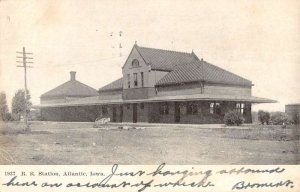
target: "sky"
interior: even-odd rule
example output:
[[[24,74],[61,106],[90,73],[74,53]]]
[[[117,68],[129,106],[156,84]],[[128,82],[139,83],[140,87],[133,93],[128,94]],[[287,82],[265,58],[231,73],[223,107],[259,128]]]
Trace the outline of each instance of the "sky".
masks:
[[[135,41],[141,46],[187,52],[194,51],[198,57],[250,80],[253,82],[252,95],[277,100],[275,104],[257,104],[253,106],[253,110],[283,111],[285,104],[300,103],[300,86],[299,82],[300,60],[300,1],[294,0],[230,0],[226,1],[208,0],[197,1],[189,0],[140,1],[136,0],[89,0],[66,0],[62,1],[50,0],[0,0],[0,91],[6,92],[9,105],[17,89],[24,88],[24,69],[16,67],[17,51],[21,51],[24,45],[28,52],[33,52],[34,68],[28,69],[28,88],[31,94],[33,104],[39,104],[40,95],[57,86],[69,80],[69,71],[76,71],[78,80],[92,87],[97,89],[122,76],[121,69]],[[122,37],[118,35],[122,30]],[[118,48],[121,42],[122,48]]]

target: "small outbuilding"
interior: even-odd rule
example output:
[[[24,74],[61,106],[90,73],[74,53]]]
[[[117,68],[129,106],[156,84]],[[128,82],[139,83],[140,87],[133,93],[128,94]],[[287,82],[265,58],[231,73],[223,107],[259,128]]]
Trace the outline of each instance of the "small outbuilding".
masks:
[[[289,117],[293,120],[295,124],[299,124],[300,120],[300,103],[295,103],[297,104],[291,104],[285,105],[285,111]]]
[[[70,75],[70,80],[45,93],[41,95],[40,100],[42,105],[50,105],[62,103],[66,103],[77,100],[83,98],[89,97],[98,96],[99,94],[97,90],[87,85],[76,80],[76,72],[71,70]],[[80,113],[75,108],[65,108],[41,108],[41,114],[42,120],[51,121],[73,121],[77,119],[79,121],[86,121],[88,120],[93,121],[95,117],[87,118],[89,113],[82,109]]]

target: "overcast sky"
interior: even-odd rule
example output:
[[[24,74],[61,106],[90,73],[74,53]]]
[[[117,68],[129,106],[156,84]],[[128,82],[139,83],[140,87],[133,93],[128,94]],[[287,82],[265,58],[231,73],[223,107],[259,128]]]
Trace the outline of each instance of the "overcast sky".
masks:
[[[28,70],[28,81],[33,103],[39,105],[39,96],[45,92],[69,80],[69,71],[76,70],[78,80],[97,89],[114,80],[121,77],[121,67],[124,63],[135,41],[141,46],[189,52],[194,51],[198,57],[246,78],[252,81],[254,85],[252,93],[255,96],[269,98],[280,102],[275,104],[263,104],[255,105],[252,109],[284,110],[284,104],[300,102],[299,90],[300,52],[300,4],[298,0],[266,1],[261,0],[203,1],[126,1],[66,0],[62,1],[0,0],[0,91],[6,91],[9,103],[16,90],[24,87],[24,75],[23,68],[16,68],[16,51],[21,51],[24,45],[29,52],[34,52],[34,68]],[[120,57],[119,41],[122,43],[122,57]],[[117,35],[122,30],[122,37]]]

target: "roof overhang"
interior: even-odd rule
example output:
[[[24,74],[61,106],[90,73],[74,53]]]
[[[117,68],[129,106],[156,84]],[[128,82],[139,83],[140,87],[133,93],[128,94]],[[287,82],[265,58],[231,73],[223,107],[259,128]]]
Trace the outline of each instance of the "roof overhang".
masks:
[[[256,97],[252,96],[246,96],[224,95],[220,95],[200,94],[195,94],[191,95],[187,95],[161,96],[157,96],[145,99],[124,100],[120,98],[116,99],[102,99],[99,97],[94,97],[79,99],[72,101],[71,101],[64,103],[54,103],[44,104],[33,106],[37,108],[53,107],[57,107],[78,106],[103,105],[111,104],[115,104],[138,103],[148,103],[155,102],[178,101],[235,101],[239,102],[260,103],[276,103],[277,101],[265,98]]]

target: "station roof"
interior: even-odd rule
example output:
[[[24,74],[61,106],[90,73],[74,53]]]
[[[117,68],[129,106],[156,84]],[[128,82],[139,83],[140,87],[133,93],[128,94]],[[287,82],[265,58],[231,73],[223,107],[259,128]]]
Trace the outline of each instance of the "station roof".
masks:
[[[99,95],[99,94],[96,89],[93,88],[76,80],[75,76],[76,72],[71,71],[70,73],[71,77],[70,80],[47,92],[41,95],[41,98],[58,97],[64,96],[67,97],[84,97],[95,96]]]
[[[121,97],[114,99],[104,99],[99,96],[82,98],[64,103],[46,104],[42,104],[35,107],[41,107],[39,108],[48,107],[54,107],[75,106],[79,106],[102,105],[115,104],[138,103],[148,103],[155,102],[188,101],[235,101],[239,102],[262,103],[276,103],[277,101],[269,99],[251,96],[245,96],[225,95],[221,95],[201,94],[194,94],[190,95],[184,95],[162,96],[157,96],[146,99],[123,100]]]

